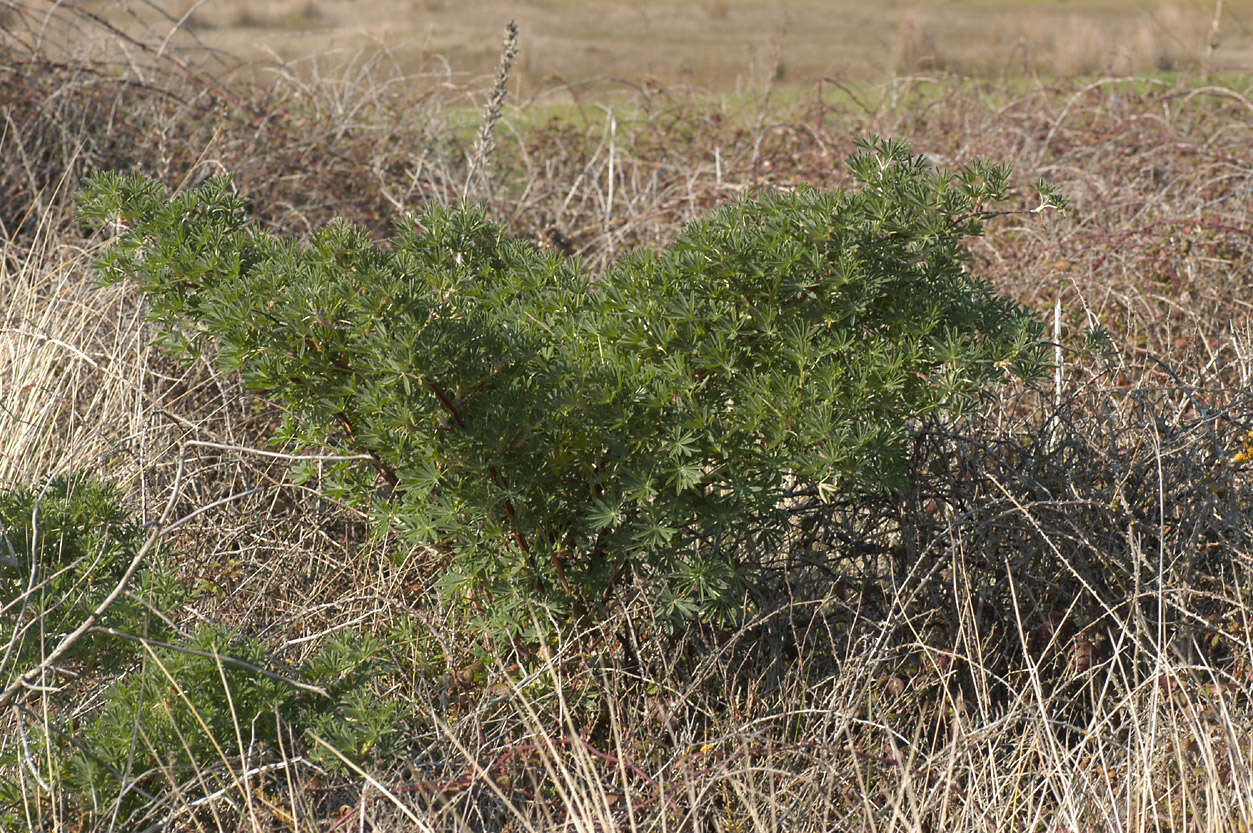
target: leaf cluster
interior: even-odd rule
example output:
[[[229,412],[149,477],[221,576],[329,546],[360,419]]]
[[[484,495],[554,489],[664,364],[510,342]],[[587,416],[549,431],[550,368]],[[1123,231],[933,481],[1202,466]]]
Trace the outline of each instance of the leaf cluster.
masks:
[[[337,488],[448,561],[442,587],[498,631],[528,630],[538,603],[561,619],[600,613],[630,586],[643,591],[657,614],[672,620],[739,616],[745,587],[788,527],[781,500],[788,491],[888,490],[902,485],[909,421],[928,414],[959,416],[1009,376],[1041,379],[1046,366],[1038,321],[969,271],[966,244],[1008,192],[1008,169],[984,164],[938,172],[901,144],[872,138],[848,162],[859,187],[830,193],[804,189],[738,201],[693,224],[665,251],[634,253],[599,275],[506,234],[477,210],[431,207],[416,218],[402,218],[385,244],[346,223],[334,223],[301,240],[274,237],[254,225],[227,178],[167,199],[159,185],[138,177],[103,174],[92,179],[81,202],[85,216],[126,229],[99,263],[105,280],[135,280],[171,342],[186,352],[212,348],[220,363],[287,410],[282,439],[363,454],[366,464],[344,463],[336,473]]]

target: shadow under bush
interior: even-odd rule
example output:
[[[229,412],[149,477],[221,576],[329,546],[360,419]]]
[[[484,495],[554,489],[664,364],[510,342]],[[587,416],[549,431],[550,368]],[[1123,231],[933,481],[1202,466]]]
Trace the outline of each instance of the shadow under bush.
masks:
[[[789,677],[812,681],[839,677],[851,657],[871,662],[884,691],[913,701],[901,714],[939,716],[960,701],[988,718],[1026,705],[1043,712],[1065,733],[1086,729],[1104,695],[1130,692],[1160,672],[1162,655],[1190,671],[1192,683],[1215,682],[1248,703],[1253,677],[1238,629],[1253,600],[1253,529],[1246,518],[1253,491],[1247,463],[1236,457],[1253,422],[1253,402],[1247,392],[1177,388],[1155,391],[1088,389],[1028,419],[970,418],[957,427],[933,423],[919,427],[910,466],[910,486],[903,492],[859,494],[825,504],[812,494],[796,495],[791,537],[754,590],[757,619],[742,631],[692,631],[683,643],[691,677],[700,678],[716,666],[759,670],[746,678],[754,685],[786,686]],[[737,684],[724,677],[709,689],[720,700]],[[678,646],[653,658],[672,666]]]

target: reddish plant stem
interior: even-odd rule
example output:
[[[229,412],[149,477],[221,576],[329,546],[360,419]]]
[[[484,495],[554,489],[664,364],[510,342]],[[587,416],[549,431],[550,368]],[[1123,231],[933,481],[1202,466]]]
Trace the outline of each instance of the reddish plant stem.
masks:
[[[399,480],[393,468],[386,463],[375,450],[368,448],[361,448],[371,457],[372,465],[393,491],[397,489]],[[355,445],[356,435],[353,424],[347,415],[341,411],[337,411],[333,415],[350,440]]]
[[[592,756],[615,766],[620,766],[654,789],[659,797],[673,810],[677,812],[678,808],[668,790],[631,760],[600,751],[581,736],[556,738],[545,738],[541,741],[518,744],[500,753],[491,763],[484,767],[473,767],[464,777],[442,782],[414,782],[393,788],[394,793],[430,792],[445,793],[468,788],[481,778],[489,778],[512,758],[530,753],[545,753],[554,754],[556,746],[572,746],[575,741]]]
[[[437,398],[447,411],[458,428],[465,429],[465,422],[456,405],[442,388],[432,379],[428,377],[423,377],[423,383]],[[526,538],[518,526],[515,508],[509,498],[505,498],[504,504],[507,515],[514,530],[514,538],[522,552],[527,556],[528,562],[532,560],[531,550]],[[503,482],[495,465],[489,463],[488,470],[489,477],[494,486],[502,491],[506,491]]]
[[[352,445],[370,456],[372,466],[393,491],[397,490],[399,483],[399,479],[393,468],[385,462],[376,450],[358,445],[356,441],[356,433],[354,423],[344,411],[336,411],[332,415],[344,431]],[[310,386],[303,379],[293,376],[288,381],[308,392]]]
[[[129,35],[99,15],[73,3],[63,2],[63,7],[109,32],[115,37],[176,67],[185,75],[187,79],[208,89],[246,114],[254,125],[259,127],[265,124],[266,119],[237,94],[220,84],[209,74],[196,70],[192,66],[177,58],[169,51],[155,47]]]

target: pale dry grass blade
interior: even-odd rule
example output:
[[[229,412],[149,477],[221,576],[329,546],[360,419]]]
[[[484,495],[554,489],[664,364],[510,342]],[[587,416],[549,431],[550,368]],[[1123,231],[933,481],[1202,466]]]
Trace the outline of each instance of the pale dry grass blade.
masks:
[[[6,298],[0,330],[0,483],[11,486],[66,472],[111,466],[123,481],[138,476],[137,461],[124,451],[150,430],[150,414],[144,391],[149,348],[140,307],[123,287],[100,290],[90,273],[91,250],[55,244],[48,228],[24,252],[12,247],[0,263],[0,293]]]

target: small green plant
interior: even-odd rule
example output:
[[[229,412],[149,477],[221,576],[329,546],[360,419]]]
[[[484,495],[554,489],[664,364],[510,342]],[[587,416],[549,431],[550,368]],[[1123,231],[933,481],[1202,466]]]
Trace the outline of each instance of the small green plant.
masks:
[[[43,487],[30,487],[0,492],[0,554],[4,559],[0,572],[4,650],[0,669],[6,686],[14,676],[39,662],[65,634],[74,629],[115,587],[143,542],[143,531],[122,508],[121,495],[113,485],[82,475],[58,476]],[[185,595],[158,551],[134,579],[134,591],[110,606],[98,625],[162,638],[168,633],[164,622],[150,615],[148,604],[159,610],[172,609]],[[77,642],[64,662],[80,675],[115,667],[134,653],[131,647],[94,632]]]
[[[221,789],[240,789],[239,771],[278,760],[283,752],[303,754],[334,772],[344,770],[340,757],[312,739],[312,733],[355,764],[366,765],[387,752],[395,731],[394,709],[369,695],[367,686],[377,670],[378,644],[368,639],[340,638],[322,647],[290,678],[266,675],[267,657],[259,640],[243,638],[220,626],[204,625],[180,645],[148,645],[140,669],[116,680],[103,693],[102,706],[76,739],[59,726],[51,737],[56,771],[51,778],[86,811],[99,815],[117,812],[122,820],[151,807],[152,798],[174,789],[205,794]]]
[[[201,625],[190,638],[171,645],[147,640],[137,668],[122,676],[120,668],[100,696],[100,706],[90,718],[53,718],[45,731],[36,721],[23,747],[0,754],[0,803],[10,809],[0,811],[0,821],[15,822],[28,802],[60,795],[78,812],[124,820],[151,809],[173,790],[187,796],[241,788],[239,772],[298,753],[334,772],[345,770],[341,757],[363,766],[387,753],[395,736],[395,708],[372,697],[367,686],[379,669],[379,644],[366,638],[340,638],[326,644],[289,678],[268,671],[264,648],[258,640],[241,638],[219,625]],[[39,775],[38,779],[12,777],[22,766]],[[56,792],[45,796],[36,785],[56,784]]]
[[[364,765],[386,749],[394,734],[394,708],[373,698],[367,687],[382,665],[380,644],[368,638],[347,636],[330,640],[288,677],[271,671],[262,644],[215,625],[202,625],[188,638],[180,637],[168,617],[187,595],[156,552],[152,564],[136,572],[129,592],[117,600],[47,677],[60,686],[43,716],[19,703],[25,738],[0,750],[0,829],[20,824],[32,802],[68,798],[74,810],[124,819],[146,808],[166,789],[209,791],[234,785],[242,761],[252,765],[277,757],[284,745],[335,771],[344,768],[340,756]],[[73,475],[55,478],[45,487],[0,492],[3,600],[6,647],[3,669],[6,682],[39,662],[64,634],[75,629],[115,586],[142,545],[143,531],[126,516],[117,488],[90,477]],[[75,680],[100,687],[95,710],[70,716],[55,708],[76,688]]]
[[[664,252],[631,254],[602,276],[508,236],[476,210],[431,207],[418,217],[401,219],[385,245],[344,223],[331,224],[302,241],[275,238],[254,225],[227,178],[169,198],[157,182],[108,173],[92,178],[80,203],[85,217],[125,228],[98,264],[105,281],[134,280],[145,293],[168,342],[184,352],[214,349],[220,363],[287,410],[279,440],[358,453],[366,462],[339,464],[331,478],[342,495],[374,505],[379,517],[447,561],[442,588],[499,632],[528,631],[541,604],[558,620],[602,613],[627,586],[643,590],[657,614],[670,619],[737,617],[757,563],[780,542],[789,524],[780,504],[785,487],[837,491],[900,486],[910,420],[928,414],[958,415],[1010,375],[1039,380],[1047,367],[1035,319],[968,271],[966,242],[1008,192],[1008,169],[983,163],[937,172],[897,142],[871,140],[848,163],[860,187],[828,194],[806,189],[739,201],[692,225]],[[1044,188],[1042,206],[1060,201]]]

